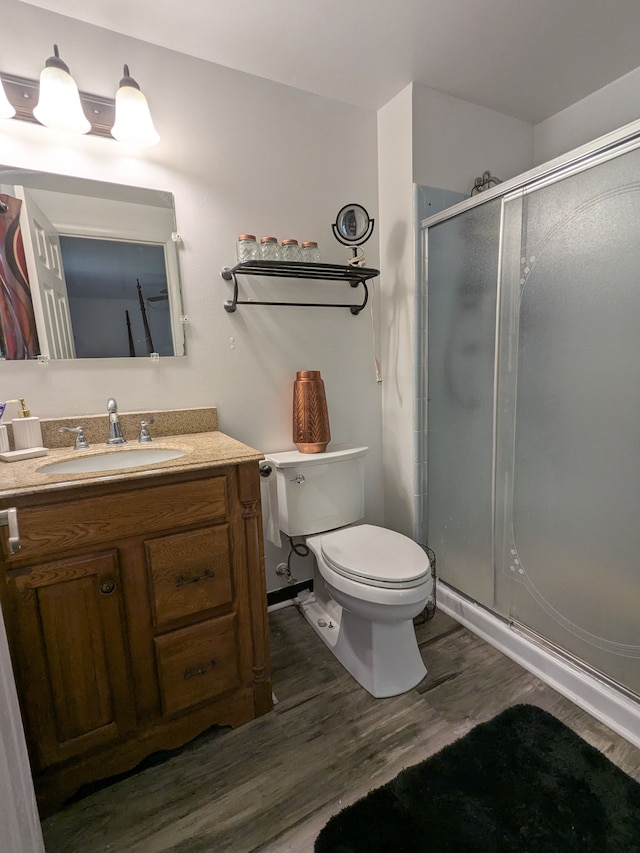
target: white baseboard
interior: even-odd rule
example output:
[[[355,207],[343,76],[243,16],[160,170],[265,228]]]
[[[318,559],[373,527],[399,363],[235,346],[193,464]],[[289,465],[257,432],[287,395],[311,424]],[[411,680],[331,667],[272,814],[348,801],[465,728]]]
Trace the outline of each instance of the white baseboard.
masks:
[[[611,686],[600,681],[549,650],[540,646],[523,636],[485,608],[462,596],[450,587],[438,582],[437,589],[437,606],[443,611],[529,671],[640,749],[640,706],[632,700]]]

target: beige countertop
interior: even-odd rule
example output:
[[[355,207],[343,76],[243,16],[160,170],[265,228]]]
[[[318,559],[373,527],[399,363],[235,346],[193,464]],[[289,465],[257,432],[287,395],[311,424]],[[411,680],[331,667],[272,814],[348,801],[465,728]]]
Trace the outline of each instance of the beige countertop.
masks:
[[[161,436],[144,445],[132,440],[121,446],[108,446],[104,443],[92,443],[89,449],[77,450],[71,447],[51,448],[46,456],[10,462],[0,462],[0,498],[6,499],[13,495],[73,487],[80,484],[124,481],[138,478],[143,479],[171,472],[181,472],[263,459],[262,453],[216,430],[205,432]],[[129,450],[144,448],[153,449],[165,448],[183,450],[185,455],[171,460],[113,471],[66,474],[49,474],[39,471],[43,466],[79,456],[112,453],[124,454]]]

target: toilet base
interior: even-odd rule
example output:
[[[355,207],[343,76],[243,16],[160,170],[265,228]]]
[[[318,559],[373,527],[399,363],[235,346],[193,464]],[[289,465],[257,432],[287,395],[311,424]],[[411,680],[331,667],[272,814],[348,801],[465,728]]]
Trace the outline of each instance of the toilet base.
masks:
[[[304,591],[294,600],[305,618],[348,672],[375,698],[383,698],[402,694],[419,684],[428,672],[419,652],[412,619],[394,623],[381,623],[363,619],[345,610],[333,600],[321,601],[312,592]]]

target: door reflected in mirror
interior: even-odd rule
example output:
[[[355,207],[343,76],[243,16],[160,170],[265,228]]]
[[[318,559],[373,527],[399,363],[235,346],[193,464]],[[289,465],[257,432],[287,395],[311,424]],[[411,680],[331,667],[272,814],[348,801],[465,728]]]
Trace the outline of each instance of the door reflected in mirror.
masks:
[[[125,357],[149,356],[153,351],[162,356],[174,355],[171,329],[165,259],[163,246],[138,243],[65,236],[60,236],[60,245],[76,358]]]
[[[184,329],[174,204],[170,193],[0,166],[0,355],[9,360],[35,359],[39,354],[53,359],[167,356],[184,355]]]

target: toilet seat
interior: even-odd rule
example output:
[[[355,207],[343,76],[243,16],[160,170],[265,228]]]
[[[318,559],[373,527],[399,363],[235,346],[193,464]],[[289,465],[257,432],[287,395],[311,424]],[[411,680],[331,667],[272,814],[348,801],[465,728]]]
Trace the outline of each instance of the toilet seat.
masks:
[[[403,534],[373,525],[363,524],[322,535],[321,548],[322,556],[329,567],[339,575],[359,583],[382,588],[405,589],[423,585],[430,572],[430,564],[427,556],[420,546]]]

